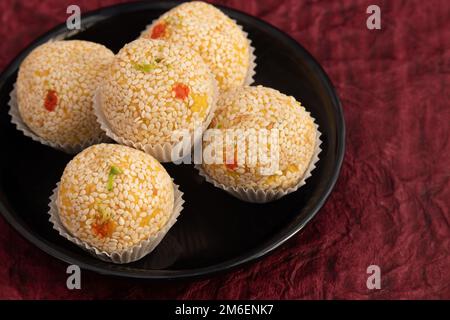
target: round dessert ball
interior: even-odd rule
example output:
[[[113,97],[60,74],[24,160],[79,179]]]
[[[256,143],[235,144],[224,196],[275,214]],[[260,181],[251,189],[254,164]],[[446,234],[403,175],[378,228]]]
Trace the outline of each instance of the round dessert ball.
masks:
[[[221,90],[226,90],[236,86],[243,86],[251,67],[251,53],[249,40],[241,29],[235,22],[212,5],[203,2],[195,1],[181,4],[164,14],[158,19],[143,33],[143,37],[154,39],[162,39],[188,46],[198,52],[211,69],[217,80]]]
[[[223,149],[223,153],[217,152],[214,157],[220,157],[218,162],[208,164],[204,160],[202,166],[207,175],[216,181],[230,187],[252,188],[256,190],[284,190],[298,184],[309,166],[316,146],[316,128],[313,120],[303,106],[291,96],[287,96],[273,89],[260,86],[254,87],[247,86],[232,90],[222,95],[219,99],[215,116],[210,125],[210,129],[220,129],[222,135],[204,142],[204,150],[214,150],[213,143]],[[225,137],[228,131],[235,134],[236,138],[228,143]]]
[[[188,130],[192,132],[196,125],[200,125],[211,118],[210,114],[215,107],[217,92],[215,80],[208,67],[203,61],[200,56],[190,49],[170,42],[140,38],[124,46],[116,56],[101,87],[101,108],[113,132],[117,135],[135,143],[156,145],[167,143],[173,143],[172,138],[173,132],[177,130]]]
[[[125,146],[113,144],[97,144],[86,149],[77,155],[65,168],[59,187],[57,197],[57,206],[61,222],[72,235],[98,249],[110,253],[121,252],[134,246],[158,232],[166,223],[173,212],[174,202],[174,190],[172,180],[162,165],[151,156],[141,151]]]
[[[17,95],[18,107],[21,117],[26,125],[37,135],[47,141],[69,147],[86,144],[92,141],[97,141],[103,137],[103,133],[96,119],[93,109],[93,94],[104,77],[114,55],[111,51],[102,45],[86,41],[72,40],[49,42],[41,45],[32,51],[24,60],[19,69],[17,84]]]

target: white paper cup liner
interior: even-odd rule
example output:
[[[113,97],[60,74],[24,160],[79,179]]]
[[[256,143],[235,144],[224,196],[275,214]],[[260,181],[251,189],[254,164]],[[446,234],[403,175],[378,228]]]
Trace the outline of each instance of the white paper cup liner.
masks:
[[[312,175],[312,171],[316,168],[316,164],[319,159],[319,155],[322,149],[320,148],[322,142],[320,138],[321,134],[316,123],[315,122],[316,132],[316,139],[315,148],[309,165],[300,181],[296,185],[286,189],[280,190],[281,189],[261,190],[261,189],[227,186],[218,182],[207,174],[201,165],[195,165],[195,167],[199,172],[200,175],[205,178],[206,181],[227,192],[237,198],[244,201],[254,203],[268,203],[279,199],[290,193],[297,191],[301,187],[306,184],[306,180]]]
[[[244,81],[243,85],[249,85],[253,84],[257,66],[256,61],[255,49],[252,45],[252,42],[248,35],[248,34],[243,28],[236,20],[230,18],[239,28],[247,39],[249,48],[249,65]],[[140,37],[143,37],[153,25],[159,18],[159,17],[155,19],[151,22],[151,23],[145,26],[144,30],[140,32]]]
[[[10,93],[10,99],[8,104],[10,108],[8,113],[11,117],[11,121],[16,127],[20,131],[26,136],[40,143],[65,152],[71,154],[75,154],[81,151],[89,146],[100,143],[110,141],[106,135],[102,134],[97,137],[89,139],[83,143],[77,144],[76,145],[62,144],[49,141],[42,138],[33,132],[24,122],[19,111],[17,99],[17,93],[16,84],[15,82],[13,89]]]
[[[143,151],[152,156],[162,163],[173,162],[180,160],[181,159],[172,159],[172,150],[178,142],[165,143],[159,144],[147,144],[136,142],[118,135],[114,131],[107,119],[102,108],[102,101],[101,88],[98,88],[94,94],[93,99],[94,112],[96,115],[98,123],[107,136],[120,144],[129,146]],[[213,94],[212,107],[206,119],[202,124],[202,132],[206,130],[213,118],[217,105],[217,101],[219,94],[217,83],[211,73],[211,77],[213,84]],[[194,133],[192,133],[191,140],[192,146],[199,141],[194,141]]]
[[[50,208],[48,213],[50,216],[49,220],[52,224],[54,229],[62,236],[68,240],[76,244],[83,249],[87,251],[92,255],[104,261],[120,264],[128,263],[139,260],[154,250],[158,245],[170,229],[175,223],[183,208],[184,201],[182,198],[183,193],[179,189],[178,185],[174,184],[174,205],[173,212],[166,224],[155,234],[147,239],[142,241],[138,244],[124,251],[111,254],[100,250],[77,238],[69,233],[60,220],[57,205],[57,201],[59,181],[50,198],[49,208]]]

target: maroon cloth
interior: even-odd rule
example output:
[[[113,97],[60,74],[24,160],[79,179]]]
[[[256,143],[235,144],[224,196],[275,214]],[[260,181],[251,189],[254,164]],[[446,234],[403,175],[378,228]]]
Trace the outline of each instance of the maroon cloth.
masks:
[[[370,0],[339,1],[297,0],[243,1],[217,1],[259,17],[283,30],[299,41],[318,59],[333,81],[343,104],[347,128],[347,148],[341,175],[334,191],[325,206],[304,230],[268,257],[230,273],[192,282],[153,283],[106,277],[83,270],[81,290],[66,290],[66,265],[47,255],[22,238],[4,220],[0,218],[0,297],[25,299],[60,298],[64,299],[125,298],[274,299],[311,299],[450,298],[450,217],[449,213],[450,185],[449,94],[450,74],[450,4],[447,0],[419,1],[392,1]],[[23,48],[38,36],[65,19],[67,5],[78,2],[83,12],[118,2],[113,0],[87,0],[51,1],[0,1],[0,70]],[[366,9],[371,3],[381,6],[382,30],[369,31],[366,27]],[[371,263],[381,267],[381,290],[370,290],[366,288],[367,268]]]

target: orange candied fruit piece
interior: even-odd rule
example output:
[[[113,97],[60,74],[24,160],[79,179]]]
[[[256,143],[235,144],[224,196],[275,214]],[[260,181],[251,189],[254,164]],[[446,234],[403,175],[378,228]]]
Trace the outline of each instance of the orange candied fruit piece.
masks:
[[[161,38],[165,35],[167,27],[166,23],[162,22],[161,22],[157,24],[152,28],[151,35],[150,34],[151,39],[157,39]]]
[[[92,225],[92,229],[94,233],[98,236],[102,238],[106,237],[110,237],[114,231],[115,227],[115,225],[113,221],[107,221],[103,223],[97,223],[97,222]]]
[[[184,84],[180,83],[177,83],[173,85],[172,90],[175,94],[175,97],[182,100],[186,99],[189,95],[190,90],[188,86]]]

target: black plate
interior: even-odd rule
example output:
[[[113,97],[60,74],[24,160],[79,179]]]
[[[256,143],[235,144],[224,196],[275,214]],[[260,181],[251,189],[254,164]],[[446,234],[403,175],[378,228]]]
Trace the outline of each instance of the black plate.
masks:
[[[9,223],[23,236],[50,255],[72,264],[104,274],[139,278],[164,279],[195,277],[229,269],[258,258],[273,250],[299,231],[321,208],[332,190],[338,176],[344,153],[344,124],[342,108],[330,81],[321,67],[304,48],[287,35],[259,19],[231,9],[220,7],[223,11],[241,24],[248,33],[256,49],[257,65],[256,83],[275,88],[300,100],[312,114],[319,124],[323,141],[320,160],[306,186],[276,202],[263,205],[242,202],[207,183],[199,176],[191,165],[164,165],[184,193],[186,204],[181,217],[154,252],[133,264],[117,265],[100,261],[58,235],[48,221],[48,198],[71,156],[37,143],[26,137],[11,124],[7,106],[9,93],[16,79],[18,67],[26,55],[35,47],[51,38],[68,32],[64,25],[58,26],[37,40],[25,50],[9,65],[0,77],[0,142],[2,153],[0,160],[0,211]],[[136,3],[120,5],[98,10],[83,16],[82,23],[85,30],[69,38],[89,40],[103,44],[116,52],[126,43],[135,39],[146,25],[161,14],[177,4],[176,2]]]

